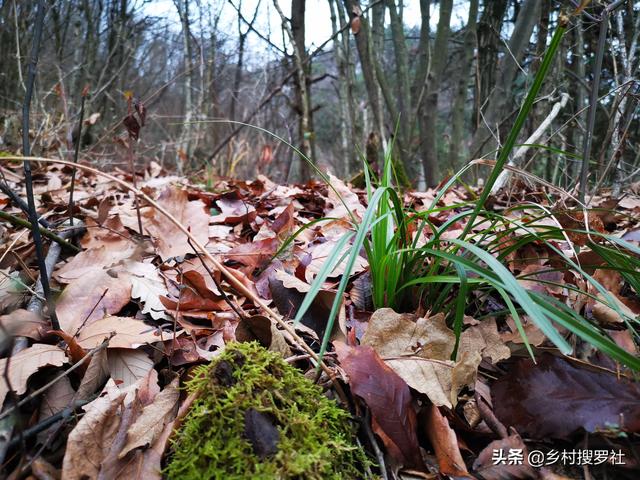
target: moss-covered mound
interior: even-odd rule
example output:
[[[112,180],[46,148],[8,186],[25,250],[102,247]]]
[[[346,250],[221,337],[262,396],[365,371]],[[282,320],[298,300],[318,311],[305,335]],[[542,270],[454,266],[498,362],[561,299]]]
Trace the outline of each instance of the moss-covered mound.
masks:
[[[209,365],[200,367],[187,386],[190,392],[198,391],[200,394],[175,436],[166,472],[167,478],[186,479],[350,479],[362,477],[363,462],[367,462],[364,452],[356,446],[349,414],[323,395],[322,391],[276,354],[268,351],[255,343],[236,343],[227,346],[224,353]]]

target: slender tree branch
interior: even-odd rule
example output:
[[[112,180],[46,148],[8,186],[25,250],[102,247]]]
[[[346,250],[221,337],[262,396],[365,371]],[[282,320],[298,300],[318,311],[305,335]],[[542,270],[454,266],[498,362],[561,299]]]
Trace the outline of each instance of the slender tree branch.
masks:
[[[23,166],[25,175],[25,181],[29,216],[43,291],[48,307],[52,327],[56,330],[60,329],[49,284],[41,235],[38,225],[38,217],[35,204],[31,164],[28,160],[24,160]],[[22,110],[23,116],[23,155],[27,158],[30,154],[29,131],[29,123],[30,107],[36,75],[37,64],[45,14],[44,0],[39,0],[37,7],[37,14],[31,54],[28,71],[27,87]]]
[[[81,99],[81,103],[80,116],[78,126],[78,131],[75,145],[74,158],[74,163],[77,164],[78,160],[80,147],[82,140],[82,131],[84,115],[86,95],[86,89],[82,92]],[[69,198],[68,213],[71,226],[73,226],[74,193],[76,173],[77,169],[73,166]]]
[[[79,253],[81,249],[65,240],[61,237],[53,232],[41,226],[39,228],[41,234],[46,237],[57,243],[67,250]],[[14,225],[27,228],[31,228],[31,223],[27,221],[3,211],[0,211],[0,218],[9,222]]]

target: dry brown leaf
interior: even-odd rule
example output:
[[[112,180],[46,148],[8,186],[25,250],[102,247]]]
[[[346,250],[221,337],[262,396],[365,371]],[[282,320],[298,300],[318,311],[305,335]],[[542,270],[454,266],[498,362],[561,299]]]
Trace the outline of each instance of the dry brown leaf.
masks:
[[[510,357],[510,349],[505,345],[504,341],[498,333],[496,323],[494,319],[486,319],[470,327],[463,331],[460,339],[459,356],[466,352],[482,354],[480,357],[489,358],[493,364]]]
[[[310,253],[312,257],[311,261],[307,266],[305,272],[305,278],[308,283],[312,283],[314,278],[326,262],[328,257],[335,251],[336,243],[328,241],[313,248]],[[331,278],[340,276],[344,274],[347,265],[349,254],[333,269],[329,276]],[[358,256],[351,271],[351,276],[364,271],[368,264],[364,257]],[[345,245],[340,253],[340,257],[354,248],[350,245]]]
[[[164,282],[160,276],[156,267],[152,263],[134,262],[125,262],[124,267],[130,275],[129,279],[131,283],[131,297],[139,299],[145,305],[141,311],[142,314],[148,314],[155,320],[163,320],[168,318],[165,312],[165,308],[160,299],[161,296],[166,296],[168,292]]]
[[[69,435],[63,463],[62,477],[71,480],[84,480],[88,478],[97,478],[102,466],[102,462],[108,453],[120,425],[120,418],[118,414],[125,396],[125,392],[119,392],[114,395],[106,395],[100,397],[85,407],[86,412]]]
[[[453,395],[452,388],[452,372],[454,365],[451,361],[434,360],[415,357],[410,357],[402,358],[396,357],[392,359],[385,357],[385,363],[390,367],[412,388],[428,396],[432,403],[438,406],[445,406],[449,408],[454,407],[450,399]]]
[[[542,332],[526,315],[522,315],[520,319],[523,324],[524,330],[530,345],[537,346],[541,345],[546,340],[546,336]],[[524,344],[524,341],[518,330],[515,322],[512,316],[508,316],[506,322],[511,332],[504,331],[499,334],[502,340],[505,344],[509,342],[516,344]]]
[[[163,478],[162,473],[162,459],[168,446],[169,440],[173,432],[173,428],[175,421],[170,421],[163,429],[155,443],[148,449],[137,452],[134,458],[130,460],[126,459],[126,464],[123,469],[119,472],[119,477],[124,479],[149,480],[160,480]]]
[[[340,341],[334,344],[341,366],[349,376],[349,384],[353,393],[363,399],[371,411],[373,427],[376,434],[381,437],[388,451],[397,463],[404,466],[421,468],[422,463],[417,436],[417,423],[416,414],[412,403],[411,394],[407,385],[393,370],[388,367],[371,347],[365,346],[350,347]]]
[[[18,336],[22,336],[30,338],[34,340],[41,340],[43,331],[49,329],[49,324],[44,318],[33,312],[23,309],[17,309],[5,315],[0,316],[0,324],[9,335]]]
[[[341,180],[329,173],[330,183],[340,196],[339,198],[331,187],[328,192],[328,199],[334,208],[324,213],[326,217],[338,218],[347,217],[349,213],[344,204],[348,207],[349,211],[361,218],[366,210],[355,193]],[[344,203],[341,201],[341,197]]]
[[[76,393],[75,399],[80,401],[89,399],[102,387],[109,377],[109,369],[107,361],[107,349],[101,349],[94,354],[90,360],[89,364]]]
[[[93,270],[87,275],[72,281],[64,290],[60,296],[56,306],[56,311],[62,330],[71,335],[75,335],[79,328],[103,317],[107,314],[117,314],[131,299],[131,286],[126,274],[111,272],[112,276],[106,270]]]
[[[168,187],[158,196],[157,203],[169,212],[183,225],[190,230],[191,234],[204,246],[208,240],[209,217],[205,209],[204,203],[200,200],[189,201],[187,191],[176,187]],[[144,231],[150,235],[159,255],[163,261],[173,257],[181,256],[193,252],[187,241],[187,236],[162,214],[153,207],[146,207],[141,209],[142,221]],[[132,209],[126,216],[122,215],[122,223],[136,232],[138,230],[136,212]]]
[[[442,474],[458,477],[463,476],[468,477],[469,475],[462,457],[455,432],[451,427],[447,419],[443,416],[435,405],[431,405],[428,409],[428,417],[426,429],[429,440],[435,451],[439,466],[440,472]]]
[[[39,410],[39,419],[43,420],[63,410],[72,404],[73,398],[76,393],[72,387],[68,377],[64,376],[54,383],[43,395]]]
[[[602,293],[597,293],[597,300],[592,300],[589,302],[591,305],[591,310],[593,317],[601,323],[608,324],[619,324],[625,322],[624,318],[613,308],[607,305],[610,300],[606,299]],[[635,318],[636,314],[616,297],[612,295],[610,297],[621,312],[630,318]]]
[[[147,354],[139,350],[117,349],[109,349],[107,357],[107,361],[110,375],[116,382],[119,388],[124,389],[136,384],[139,380],[145,377],[153,367],[153,361],[149,358]]]
[[[93,270],[103,270],[124,259],[128,258],[131,252],[126,249],[117,250],[115,249],[107,249],[104,245],[100,245],[81,252],[76,255],[68,262],[56,270],[53,275],[60,282],[65,284],[85,276],[91,274]]]
[[[292,288],[298,291],[298,292],[305,293],[309,291],[311,287],[311,285],[301,280],[295,276],[290,274],[283,270],[276,270],[273,275],[276,279],[281,281],[284,287],[289,289]]]
[[[41,344],[34,344],[34,345],[22,351],[8,359],[0,359],[0,372],[5,372],[9,361],[8,378],[12,389],[17,395],[21,395],[26,392],[28,379],[41,368],[48,366],[53,366],[58,367],[68,362],[65,352],[57,346]],[[3,402],[9,391],[4,373],[0,377],[0,406]]]
[[[458,353],[458,361],[453,363],[450,359],[455,343],[455,334],[446,326],[444,315],[440,314],[427,318],[417,318],[411,314],[399,314],[390,309],[378,309],[370,318],[368,327],[361,340],[362,345],[370,345],[384,358],[386,363],[410,386],[420,392],[426,394],[435,405],[452,408],[457,402],[457,395],[464,386],[474,387],[477,368],[483,356],[490,358],[495,362],[509,357],[511,351],[502,343],[493,320],[487,320],[471,326],[462,333]]]
[[[77,341],[80,346],[86,349],[91,349],[96,347],[102,343],[106,338],[111,338],[109,342],[108,348],[136,348],[142,345],[150,343],[158,342],[163,340],[158,331],[158,328],[146,324],[142,321],[134,318],[126,317],[110,316],[97,320],[81,329]],[[111,337],[112,332],[116,334]]]
[[[362,343],[371,346],[383,357],[409,356],[414,355],[425,358],[449,361],[455,342],[455,334],[445,325],[443,313],[427,318],[417,318],[412,314],[399,314],[388,308],[378,309],[371,317],[367,330],[362,339]]]
[[[109,251],[119,252],[125,258],[130,258],[138,248],[137,243],[133,240],[121,221],[118,215],[110,217],[101,225],[91,218],[86,218],[87,231],[80,243],[85,249],[104,248]]]
[[[127,436],[127,442],[117,457],[121,459],[134,449],[151,445],[159,438],[167,423],[174,419],[176,412],[176,408],[180,395],[178,387],[179,378],[176,378],[158,394],[150,405],[145,406],[142,412],[133,425],[129,428]]]
[[[34,477],[38,480],[57,480],[61,478],[61,470],[57,469],[52,465],[40,456],[34,458],[31,467],[32,473]]]
[[[256,218],[256,212],[253,206],[238,198],[222,198],[215,201],[221,212],[221,213],[215,216],[211,217],[211,223],[244,224],[250,223],[252,221]]]

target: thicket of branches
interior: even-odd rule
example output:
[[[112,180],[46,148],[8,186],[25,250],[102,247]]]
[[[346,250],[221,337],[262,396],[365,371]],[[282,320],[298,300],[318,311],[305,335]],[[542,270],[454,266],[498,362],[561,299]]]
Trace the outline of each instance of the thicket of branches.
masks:
[[[66,155],[76,140],[82,90],[88,85],[85,119],[99,112],[100,120],[84,127],[81,154],[95,163],[113,166],[125,163],[123,151],[115,146],[127,108],[126,91],[144,102],[150,115],[137,149],[139,162],[155,160],[182,173],[206,167],[213,175],[254,175],[256,167],[280,181],[308,179],[311,171],[290,149],[263,132],[218,120],[232,120],[261,126],[291,142],[321,166],[347,177],[361,169],[363,155],[374,164],[392,139],[400,177],[416,186],[436,184],[447,174],[482,155],[492,158],[513,121],[523,97],[535,74],[562,11],[574,11],[578,3],[549,0],[409,0],[419,5],[420,19],[407,18],[407,1],[327,0],[330,16],[305,20],[306,1],[175,0],[172,15],[152,16],[154,2],[127,0],[48,1],[32,115],[38,126],[32,133],[33,153]],[[558,59],[519,141],[548,147],[518,149],[511,162],[566,188],[579,184],[583,154],[588,153],[590,186],[613,185],[617,191],[640,176],[637,111],[640,4],[634,1],[588,3],[582,15],[574,17]],[[37,3],[3,0],[0,6],[0,149],[20,151],[20,104],[24,94],[27,59]],[[319,21],[332,25],[333,37],[320,46],[311,43],[309,32]],[[595,105],[593,127],[589,123],[590,104]],[[585,147],[592,134],[590,151]]]

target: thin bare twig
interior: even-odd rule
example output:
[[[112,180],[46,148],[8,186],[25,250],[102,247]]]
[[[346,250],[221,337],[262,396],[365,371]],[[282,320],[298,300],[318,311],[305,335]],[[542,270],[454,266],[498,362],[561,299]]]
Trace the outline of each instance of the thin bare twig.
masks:
[[[47,302],[52,327],[55,331],[60,329],[50,288],[45,261],[42,239],[38,225],[38,217],[35,204],[31,164],[27,159],[23,163],[27,196],[28,210],[37,259],[44,296]],[[22,126],[23,155],[28,158],[30,154],[29,129],[29,123],[30,107],[36,75],[36,71],[45,13],[44,0],[39,0],[37,7],[37,13],[34,36],[28,71],[27,87],[22,110],[23,115]]]
[[[84,364],[89,359],[98,352],[108,346],[111,337],[109,337],[103,341],[100,345],[91,350],[81,359],[69,368],[49,382],[40,388],[36,390],[17,403],[16,405],[11,408],[6,410],[0,414],[0,421],[4,418],[20,407],[32,400],[53,386],[57,382]],[[111,336],[115,335],[113,331]]]
[[[78,131],[75,145],[74,156],[74,163],[78,164],[79,151],[82,140],[82,130],[84,115],[87,88],[86,87],[81,96],[81,104],[80,115],[78,123]],[[76,174],[77,169],[74,167],[72,171],[68,209],[69,220],[72,227],[73,225],[74,193]]]
[[[71,251],[78,253],[82,250],[81,249],[70,243],[58,235],[47,229],[41,226],[39,226],[40,233],[44,236],[54,241],[64,248]],[[10,214],[0,210],[0,219],[5,220],[14,225],[27,228],[31,228],[31,223],[23,219]]]

